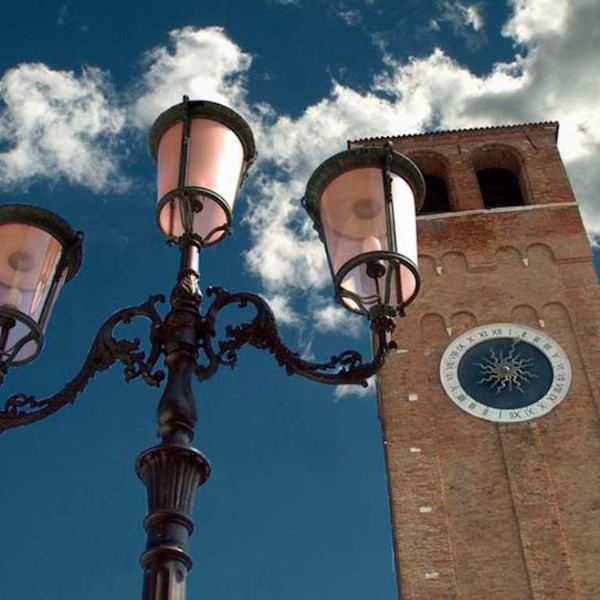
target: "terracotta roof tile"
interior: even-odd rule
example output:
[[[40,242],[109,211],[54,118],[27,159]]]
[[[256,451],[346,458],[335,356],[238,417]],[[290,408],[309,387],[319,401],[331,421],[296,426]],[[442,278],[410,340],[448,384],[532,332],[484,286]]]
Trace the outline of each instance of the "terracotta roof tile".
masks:
[[[348,149],[353,145],[367,142],[371,142],[395,140],[419,137],[436,136],[447,134],[462,133],[477,133],[485,131],[505,130],[534,127],[546,127],[551,125],[556,127],[556,137],[558,137],[558,131],[559,123],[556,121],[546,121],[544,122],[539,122],[519,124],[491,126],[486,127],[468,128],[452,130],[431,131],[419,133],[385,136],[378,136],[347,141]]]

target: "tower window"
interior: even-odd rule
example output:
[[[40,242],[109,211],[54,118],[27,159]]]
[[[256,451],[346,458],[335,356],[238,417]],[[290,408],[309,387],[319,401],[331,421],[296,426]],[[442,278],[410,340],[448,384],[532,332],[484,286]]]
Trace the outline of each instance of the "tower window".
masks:
[[[443,178],[434,175],[424,174],[426,193],[423,206],[419,214],[424,214],[444,212],[450,212],[451,208],[446,184]]]
[[[509,170],[501,168],[485,168],[477,172],[477,176],[484,205],[487,208],[497,208],[524,205],[518,178]]]

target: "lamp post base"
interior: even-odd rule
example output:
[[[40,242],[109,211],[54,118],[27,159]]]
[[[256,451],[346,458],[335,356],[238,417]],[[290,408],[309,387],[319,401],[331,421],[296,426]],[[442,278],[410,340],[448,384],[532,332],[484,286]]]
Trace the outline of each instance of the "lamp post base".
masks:
[[[147,541],[146,548],[140,559],[144,573],[143,600],[185,600],[187,574],[193,565],[188,550],[188,540],[193,531],[193,522],[191,517],[194,495],[198,487],[208,479],[211,467],[205,457],[197,450],[188,445],[164,443],[142,452],[136,460],[136,472],[147,488],[148,514],[144,521],[144,527],[147,533]]]

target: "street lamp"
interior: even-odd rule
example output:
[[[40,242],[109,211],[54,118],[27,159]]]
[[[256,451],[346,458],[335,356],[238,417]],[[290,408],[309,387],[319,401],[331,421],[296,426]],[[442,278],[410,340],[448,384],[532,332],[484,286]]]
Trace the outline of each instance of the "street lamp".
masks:
[[[350,310],[373,318],[378,314],[403,315],[405,307],[417,296],[420,280],[417,268],[416,212],[421,208],[424,196],[424,182],[421,174],[413,162],[392,150],[390,144],[382,148],[359,148],[340,153],[325,161],[311,176],[303,203],[325,244],[330,268],[339,302]]]
[[[195,492],[210,476],[209,462],[191,444],[197,417],[191,379],[208,380],[220,366],[234,367],[239,350],[246,344],[269,351],[288,373],[329,384],[363,384],[381,368],[393,343],[394,320],[415,297],[419,289],[415,216],[424,198],[423,178],[412,162],[387,146],[345,151],[324,162],[310,178],[303,202],[326,249],[338,301],[349,310],[367,316],[377,345],[374,358],[366,363],[356,350],[348,350],[322,363],[309,362],[288,348],[280,338],[272,310],[260,296],[250,293],[230,293],[221,288],[207,288],[207,295],[214,299],[203,315],[200,310],[199,261],[200,251],[221,241],[230,231],[235,199],[256,153],[253,136],[248,124],[235,112],[216,103],[185,100],[160,115],[151,130],[148,148],[158,165],[158,224],[168,243],[180,246],[181,264],[170,298],[170,310],[163,318],[155,306],[166,299],[158,295],[139,305],[119,310],[101,325],[81,370],[61,391],[43,401],[22,393],[11,396],[0,413],[0,431],[38,421],[74,401],[94,375],[120,361],[127,381],[141,377],[149,386],[159,386],[166,375],[156,367],[161,359],[169,372],[157,412],[161,443],[142,452],[136,460],[136,472],[147,488],[148,512],[144,522],[148,542],[140,560],[144,571],[143,600],[184,600],[187,574],[193,564],[186,545],[193,528],[192,505]],[[82,236],[50,211],[23,205],[0,205],[0,374],[2,382],[9,368],[30,362],[40,353],[50,313],[62,285],[76,274],[82,259]],[[114,329],[139,317],[150,320],[149,351],[140,350],[140,340],[114,339]],[[226,325],[224,339],[216,340],[220,312],[229,305],[254,308],[254,318],[237,326]]]
[[[26,364],[34,360],[41,352],[44,334],[53,307],[64,282],[75,275],[81,264],[81,236],[75,233],[65,221],[52,213],[40,208],[16,204],[2,207],[0,217],[0,383],[4,378],[8,367]]]

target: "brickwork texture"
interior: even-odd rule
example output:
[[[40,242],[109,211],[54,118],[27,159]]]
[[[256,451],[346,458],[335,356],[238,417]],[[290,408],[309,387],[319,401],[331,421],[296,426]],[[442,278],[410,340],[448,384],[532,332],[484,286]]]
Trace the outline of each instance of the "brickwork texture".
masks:
[[[446,179],[452,212],[418,217],[419,265],[422,277],[421,295],[408,309],[395,334],[399,348],[390,358],[378,379],[379,406],[384,435],[399,589],[403,600],[595,600],[600,598],[600,388],[600,295],[590,248],[567,176],[556,147],[557,123],[541,124],[390,138],[397,150],[412,158],[423,171]],[[474,326],[509,321],[541,329],[557,341],[568,353],[574,375],[568,397],[549,414],[525,423],[499,424],[477,419],[458,408],[444,393],[439,378],[439,358],[452,339]],[[476,176],[476,170],[495,166],[510,169],[519,179],[524,206],[485,210]],[[385,139],[359,141],[355,145],[381,145]]]

